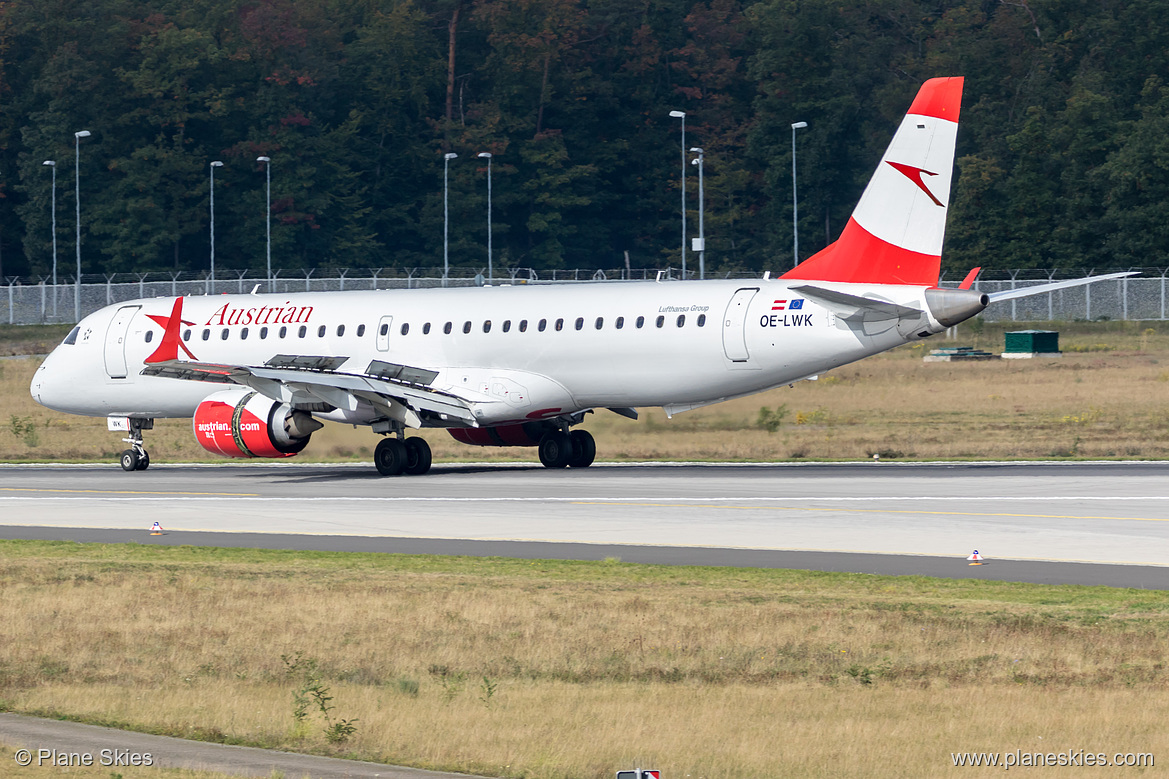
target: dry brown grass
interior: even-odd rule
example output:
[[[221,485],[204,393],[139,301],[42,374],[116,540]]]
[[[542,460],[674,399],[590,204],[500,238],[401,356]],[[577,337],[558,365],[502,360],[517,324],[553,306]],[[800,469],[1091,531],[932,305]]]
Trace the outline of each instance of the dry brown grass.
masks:
[[[951,751],[1035,749],[1169,753],[1168,593],[785,572],[643,567],[626,565],[87,546],[11,542],[0,544],[1,644],[0,695],[8,708],[53,712],[161,732],[325,752],[349,751],[371,759],[518,777],[608,777],[617,768],[652,765],[672,777],[935,776],[949,769]],[[357,733],[341,747],[328,744],[319,713],[297,727],[292,702],[311,662],[333,699],[332,719],[356,719]]]
[[[1063,359],[926,364],[920,359],[930,348],[953,344],[1001,348],[1003,326],[983,326],[977,334],[966,325],[955,342],[928,341],[835,370],[821,379],[679,415],[668,421],[660,409],[646,409],[637,423],[600,410],[583,425],[597,436],[600,460],[710,460],[867,459],[878,453],[884,459],[1169,458],[1169,415],[1164,414],[1169,386],[1169,324],[1116,322],[1106,323],[1059,324]],[[111,460],[124,446],[115,434],[107,433],[104,421],[54,413],[33,403],[27,390],[36,359],[0,361],[0,460]],[[332,423],[315,436],[299,461],[370,460],[377,435]],[[155,461],[222,461],[195,445],[188,420],[160,420],[146,438]],[[535,460],[534,448],[471,448],[454,441],[443,431],[424,431],[439,461]],[[784,409],[782,423],[771,433],[761,424],[761,409],[772,411]]]

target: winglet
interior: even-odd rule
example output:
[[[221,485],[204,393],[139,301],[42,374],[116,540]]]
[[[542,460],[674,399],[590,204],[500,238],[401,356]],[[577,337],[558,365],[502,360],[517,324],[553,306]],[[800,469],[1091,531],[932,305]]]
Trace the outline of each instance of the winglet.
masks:
[[[959,286],[959,289],[967,290],[971,288],[982,268],[980,267],[975,267],[966,276]]]
[[[962,77],[932,79],[923,84],[838,240],[785,274],[782,278],[860,283],[922,285],[931,286],[937,284],[947,214],[963,82]]]

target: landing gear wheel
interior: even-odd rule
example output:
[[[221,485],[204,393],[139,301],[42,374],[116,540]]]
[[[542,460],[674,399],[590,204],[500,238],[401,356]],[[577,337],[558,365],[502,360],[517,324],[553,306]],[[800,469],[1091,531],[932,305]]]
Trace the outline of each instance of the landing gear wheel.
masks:
[[[571,437],[567,433],[556,431],[545,435],[539,445],[539,457],[542,464],[547,468],[563,468],[567,466],[572,458],[574,451]]]
[[[376,445],[374,453],[374,462],[379,473],[384,476],[395,476],[401,474],[407,462],[407,454],[405,442],[397,438],[385,438]]]
[[[570,433],[573,453],[568,465],[574,468],[586,468],[592,464],[596,455],[596,445],[594,437],[588,432],[584,430],[575,430]]]
[[[132,449],[127,449],[122,452],[120,458],[120,463],[123,470],[129,472],[133,471],[138,469],[139,457],[137,453]]]
[[[405,440],[406,456],[404,472],[409,475],[422,475],[429,471],[432,461],[432,453],[428,442],[423,438],[415,436]]]
[[[150,466],[150,458],[148,453],[144,449],[138,457],[138,461],[135,470],[144,471]]]

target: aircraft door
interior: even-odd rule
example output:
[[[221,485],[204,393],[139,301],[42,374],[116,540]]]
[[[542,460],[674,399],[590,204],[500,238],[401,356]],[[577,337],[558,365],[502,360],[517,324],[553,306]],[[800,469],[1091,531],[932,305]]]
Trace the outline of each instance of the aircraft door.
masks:
[[[393,321],[393,316],[383,316],[379,323],[376,336],[376,346],[379,351],[389,351],[389,346],[390,333]]]
[[[141,306],[125,306],[118,309],[110,323],[107,331],[104,348],[104,360],[107,373],[110,378],[127,378],[127,365],[125,349],[130,323]]]
[[[723,337],[724,351],[728,359],[734,362],[746,362],[750,358],[746,343],[746,319],[750,302],[758,292],[759,288],[744,288],[735,292],[726,310],[723,320]]]

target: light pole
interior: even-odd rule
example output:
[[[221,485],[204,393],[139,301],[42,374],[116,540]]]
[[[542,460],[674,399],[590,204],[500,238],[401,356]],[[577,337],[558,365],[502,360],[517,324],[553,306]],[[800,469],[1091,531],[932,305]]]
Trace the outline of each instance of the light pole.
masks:
[[[265,164],[266,176],[266,256],[267,260],[266,273],[268,291],[272,293],[271,268],[271,218],[270,165],[271,159],[267,156],[259,156],[256,160]]]
[[[671,117],[681,119],[681,144],[682,158],[681,191],[682,235],[681,263],[682,267],[682,277],[684,281],[686,277],[686,194],[685,182],[686,162],[685,125],[686,112],[675,110],[670,112]]]
[[[75,131],[75,180],[76,232],[76,269],[75,292],[75,321],[80,322],[81,316],[80,312],[81,308],[80,302],[81,290],[81,245],[79,191],[79,147],[80,139],[91,135],[90,130]]]
[[[700,212],[699,233],[699,238],[695,240],[694,249],[699,252],[699,272],[700,280],[704,278],[704,254],[705,250],[704,239],[704,176],[703,172],[704,162],[704,152],[702,148],[692,147],[689,152],[698,154],[696,159],[692,160],[692,164],[698,166],[699,176],[699,207]]]
[[[210,283],[209,294],[214,294],[215,268],[215,242],[214,219],[214,172],[215,168],[224,166],[221,161],[213,161],[209,163],[210,177]]]
[[[53,292],[53,309],[54,319],[58,314],[58,293],[57,286],[58,282],[57,269],[57,238],[55,212],[56,165],[55,160],[46,160],[41,164],[51,167],[52,171],[51,206],[52,241],[53,251],[52,272]]]
[[[448,252],[449,244],[448,237],[449,219],[448,196],[448,178],[449,164],[450,160],[457,158],[458,154],[451,152],[444,154],[444,185],[443,189],[444,211],[444,236],[443,255],[444,261],[443,286],[447,286],[449,270],[449,256]]]
[[[487,245],[488,267],[488,283],[491,284],[493,279],[492,250],[492,209],[491,196],[492,192],[491,177],[491,168],[492,154],[488,152],[478,153],[478,157],[487,160]]]
[[[793,189],[793,267],[797,266],[799,262],[798,255],[798,207],[796,181],[796,147],[795,140],[796,130],[805,128],[808,126],[806,122],[802,122],[791,123],[792,135],[792,167]]]

